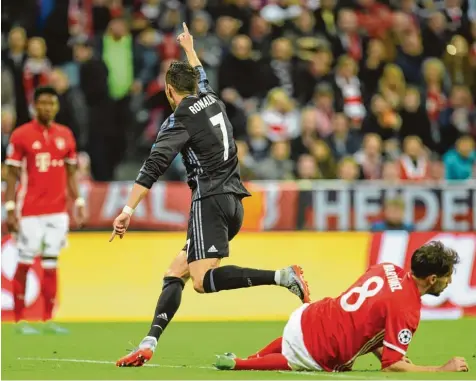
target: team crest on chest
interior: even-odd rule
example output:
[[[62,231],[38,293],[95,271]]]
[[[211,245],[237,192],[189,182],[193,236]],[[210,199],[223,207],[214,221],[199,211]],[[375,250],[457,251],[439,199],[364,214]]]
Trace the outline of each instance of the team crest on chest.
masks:
[[[32,149],[37,150],[41,149],[42,147],[41,143],[39,141],[35,141],[32,145]]]
[[[65,148],[66,142],[65,144],[65,140],[66,139],[58,137],[60,138],[56,138],[55,141],[56,146],[58,149],[59,150],[63,150]]]

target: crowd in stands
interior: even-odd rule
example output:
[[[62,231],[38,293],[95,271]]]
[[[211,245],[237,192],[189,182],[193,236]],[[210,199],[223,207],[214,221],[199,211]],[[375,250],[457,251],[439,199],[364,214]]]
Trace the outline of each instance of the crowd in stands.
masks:
[[[464,180],[476,177],[476,1],[467,0],[80,0],[27,0],[19,2],[2,2],[2,162],[11,129],[30,120],[33,89],[38,85],[52,84],[59,94],[60,109],[56,122],[68,125],[76,137],[81,154],[81,165],[85,178],[89,167],[94,181],[116,180],[124,163],[140,163],[147,155],[161,124],[172,113],[164,92],[164,74],[172,61],[184,58],[175,40],[183,21],[187,22],[211,84],[225,103],[234,131],[243,178],[247,180],[340,179],[351,181],[359,179],[382,180],[394,183],[406,180]],[[184,177],[184,167],[179,156],[167,174],[167,179],[178,180]]]

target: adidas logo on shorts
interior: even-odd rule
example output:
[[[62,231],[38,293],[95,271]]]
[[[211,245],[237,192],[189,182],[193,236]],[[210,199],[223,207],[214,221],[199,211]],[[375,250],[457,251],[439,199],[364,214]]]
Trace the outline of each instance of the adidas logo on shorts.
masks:
[[[218,251],[214,245],[212,245],[208,250],[207,252],[210,253],[214,253],[218,252]]]

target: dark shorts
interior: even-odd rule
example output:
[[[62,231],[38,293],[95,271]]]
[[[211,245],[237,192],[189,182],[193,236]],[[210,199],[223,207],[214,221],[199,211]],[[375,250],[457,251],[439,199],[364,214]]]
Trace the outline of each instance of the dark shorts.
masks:
[[[183,250],[187,252],[187,259],[188,263],[198,260],[208,258],[221,258],[229,256],[229,243],[239,231],[242,225],[244,213],[242,202],[240,198],[232,194],[219,194],[192,202],[187,233],[187,241]]]

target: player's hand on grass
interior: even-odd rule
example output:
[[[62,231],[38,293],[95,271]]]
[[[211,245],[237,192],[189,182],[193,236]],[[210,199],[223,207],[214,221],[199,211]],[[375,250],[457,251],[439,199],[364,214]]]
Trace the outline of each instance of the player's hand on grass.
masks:
[[[404,356],[402,359],[402,361],[406,362],[404,363],[412,364],[412,362],[408,357]]]
[[[466,372],[470,370],[466,361],[463,357],[454,357],[439,369],[443,372]]]
[[[180,45],[186,52],[189,51],[193,51],[194,48],[193,43],[193,37],[189,32],[188,28],[185,22],[184,21],[183,26],[184,32],[180,34],[177,38],[177,41]]]
[[[84,226],[87,216],[86,209],[84,205],[80,206],[76,206],[74,211],[74,215],[73,215],[76,225],[80,228],[82,228]]]
[[[15,211],[9,211],[7,215],[7,219],[6,223],[7,223],[8,230],[10,233],[14,233],[18,232],[18,219],[16,215],[15,216]]]
[[[123,212],[114,220],[113,225],[113,231],[111,236],[109,242],[112,242],[116,235],[120,237],[120,239],[122,239],[130,223],[131,216],[128,214]]]

